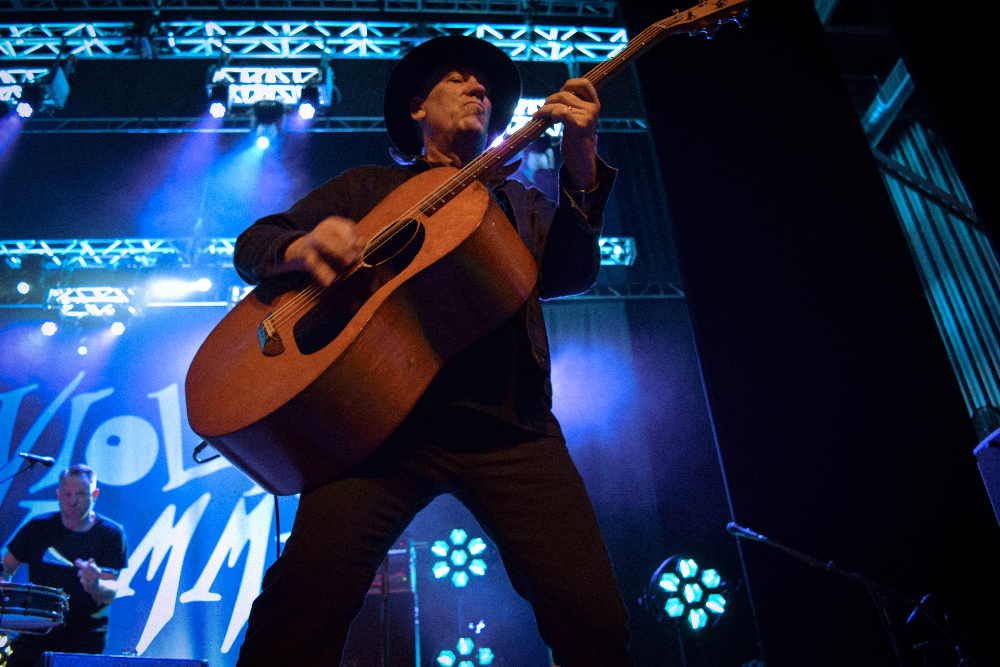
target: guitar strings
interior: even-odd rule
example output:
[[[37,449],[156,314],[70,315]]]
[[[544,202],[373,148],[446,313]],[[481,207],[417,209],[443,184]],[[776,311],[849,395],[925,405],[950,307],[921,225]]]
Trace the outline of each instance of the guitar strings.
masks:
[[[364,252],[366,256],[382,247],[396,236],[418,212],[426,212],[433,208],[432,213],[456,196],[480,176],[498,163],[504,162],[538,137],[547,125],[551,123],[550,119],[534,118],[494,149],[486,151],[429,195],[376,234],[366,245]],[[659,39],[666,36],[657,34],[668,30],[663,21],[646,28],[613,57],[599,64],[583,76],[594,84],[599,84],[609,72],[619,67],[621,60],[627,62],[642,49],[651,46],[647,41],[655,36]],[[320,298],[325,291],[351,275],[360,267],[360,263],[354,265],[348,272],[339,274],[329,286],[323,287],[314,282],[304,289],[266,318],[276,327],[282,325],[301,310]]]
[[[433,208],[435,212],[490,168],[503,161],[537,138],[534,134],[550,123],[550,119],[534,118],[509,137],[508,141],[478,156],[458,173],[383,229],[376,233],[366,245],[364,252],[366,256],[393,240],[417,214]],[[354,273],[359,265],[355,264],[351,271],[339,274],[329,286],[324,287],[314,282],[305,288],[265,318],[277,329],[321,297],[325,291]],[[652,34],[654,25],[641,33],[613,58],[601,63],[583,76],[593,83],[599,83],[609,71],[617,66],[617,62],[627,57],[641,46],[648,33]]]

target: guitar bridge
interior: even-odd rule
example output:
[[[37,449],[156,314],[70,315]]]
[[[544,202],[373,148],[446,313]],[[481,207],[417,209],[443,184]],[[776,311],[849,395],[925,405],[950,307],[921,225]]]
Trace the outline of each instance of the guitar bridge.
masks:
[[[273,322],[270,313],[261,323],[258,327],[257,332],[262,351],[264,355],[270,357],[277,356],[284,352],[284,346],[279,333]]]

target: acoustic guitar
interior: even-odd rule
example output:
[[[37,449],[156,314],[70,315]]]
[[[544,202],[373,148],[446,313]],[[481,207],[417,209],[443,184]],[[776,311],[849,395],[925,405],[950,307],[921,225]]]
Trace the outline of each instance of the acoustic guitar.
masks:
[[[406,417],[440,368],[459,351],[499,326],[516,312],[532,292],[537,276],[535,261],[483,183],[552,125],[550,119],[533,119],[460,170],[442,167],[421,173],[402,184],[358,223],[360,235],[369,239],[361,262],[326,289],[307,280],[286,292],[272,284],[256,287],[221,320],[197,352],[186,378],[186,400],[189,423],[198,435],[269,492],[283,496],[302,492],[337,478],[377,448]],[[597,89],[665,36],[683,32],[713,34],[721,23],[743,18],[749,0],[708,0],[646,28],[614,56],[584,75]]]

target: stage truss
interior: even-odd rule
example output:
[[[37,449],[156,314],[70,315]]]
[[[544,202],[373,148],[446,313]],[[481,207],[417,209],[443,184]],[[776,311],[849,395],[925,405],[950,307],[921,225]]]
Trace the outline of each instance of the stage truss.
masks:
[[[529,22],[521,23],[426,22],[420,21],[313,21],[300,19],[259,21],[207,20],[160,21],[150,24],[112,21],[74,22],[0,23],[0,58],[10,61],[43,61],[69,57],[80,59],[345,59],[397,59],[417,45],[431,38],[444,35],[471,35],[490,41],[516,60],[556,61],[573,63],[600,62],[614,55],[625,46],[627,39],[625,28],[610,26],[537,25]]]

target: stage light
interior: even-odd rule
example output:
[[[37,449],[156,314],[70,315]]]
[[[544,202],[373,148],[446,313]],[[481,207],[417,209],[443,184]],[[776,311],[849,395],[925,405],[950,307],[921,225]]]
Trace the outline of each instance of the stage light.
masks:
[[[727,586],[717,570],[701,568],[694,558],[675,555],[663,562],[653,575],[646,589],[642,599],[647,609],[661,622],[670,626],[675,630],[692,632],[717,623],[725,611],[727,602]]]
[[[476,647],[474,640],[470,638],[461,638],[456,642],[455,650],[445,649],[439,652],[436,662],[442,667],[473,667],[490,665],[496,657],[492,650],[487,647]]]
[[[251,108],[252,126],[252,133],[256,138],[256,145],[263,151],[280,138],[283,127],[284,117],[284,106],[279,102],[271,100],[257,101]]]
[[[26,119],[30,117],[41,109],[44,99],[44,92],[41,86],[33,84],[31,85],[24,85],[15,108],[19,116]]]
[[[125,329],[124,323],[116,321],[111,325],[110,330],[112,334],[116,336],[120,336],[124,333]]]
[[[30,285],[26,282],[22,281],[16,284],[16,290],[19,294],[26,295],[30,290]]]
[[[435,579],[442,579],[450,575],[449,581],[457,588],[463,588],[467,586],[470,580],[470,574],[481,577],[485,575],[487,564],[483,559],[479,558],[470,559],[470,555],[480,555],[486,551],[486,542],[481,538],[474,538],[469,541],[467,532],[459,527],[450,532],[448,540],[438,540],[433,543],[429,551],[442,560],[437,560],[432,564],[431,572]]]
[[[210,98],[209,112],[212,117],[219,119],[224,117],[228,110],[228,85],[214,85],[211,87]]]
[[[58,328],[55,322],[49,321],[43,323],[41,327],[41,332],[46,336],[52,336],[57,332]]]
[[[319,106],[319,89],[315,87],[303,87],[299,101],[298,112],[299,116],[304,120],[311,120],[315,115]]]
[[[178,279],[158,279],[150,282],[148,288],[151,295],[157,298],[168,299],[175,299],[184,297],[194,292],[207,292],[211,287],[211,281],[206,278],[193,281]]]
[[[80,345],[77,350],[78,354],[82,356],[86,355],[88,352],[88,348],[84,345]]]

